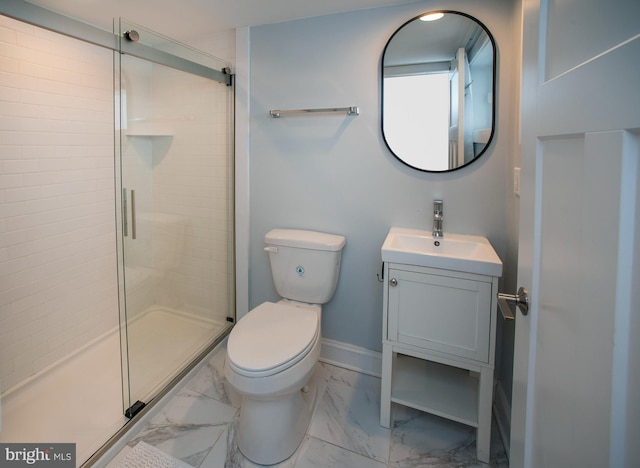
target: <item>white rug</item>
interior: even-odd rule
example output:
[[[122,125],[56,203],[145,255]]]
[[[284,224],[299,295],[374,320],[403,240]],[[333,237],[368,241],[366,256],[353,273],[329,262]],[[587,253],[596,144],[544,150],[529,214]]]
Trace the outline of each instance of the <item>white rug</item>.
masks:
[[[192,466],[185,463],[142,441],[141,441],[118,463],[117,468],[193,468]]]

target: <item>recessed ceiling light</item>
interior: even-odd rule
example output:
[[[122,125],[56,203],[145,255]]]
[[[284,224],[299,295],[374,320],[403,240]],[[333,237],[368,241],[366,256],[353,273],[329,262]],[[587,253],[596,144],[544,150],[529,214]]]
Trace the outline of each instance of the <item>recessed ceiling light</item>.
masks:
[[[440,19],[444,16],[444,13],[440,12],[436,12],[432,13],[429,13],[424,15],[419,18],[422,21],[434,21]]]

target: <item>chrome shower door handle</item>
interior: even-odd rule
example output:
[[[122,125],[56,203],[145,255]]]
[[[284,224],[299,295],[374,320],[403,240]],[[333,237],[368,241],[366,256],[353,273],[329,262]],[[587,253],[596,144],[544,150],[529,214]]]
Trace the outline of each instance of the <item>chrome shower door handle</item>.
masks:
[[[511,310],[510,304],[513,304],[518,307],[523,315],[527,315],[529,307],[528,291],[524,287],[520,287],[516,295],[508,294],[498,293],[498,305],[505,320],[512,320],[515,318]]]
[[[122,208],[123,214],[122,218],[123,228],[123,234],[126,238],[129,234],[129,228],[128,213],[130,207],[131,213],[131,238],[135,240],[137,235],[136,224],[135,197],[135,190],[130,190],[130,200],[127,199],[127,189],[123,187],[122,192]]]
[[[122,209],[123,213],[122,217],[123,229],[123,233],[124,237],[128,237],[128,210],[127,193],[127,189],[123,187],[122,192]]]
[[[130,199],[131,207],[131,231],[132,239],[135,240],[136,238],[137,233],[136,224],[136,219],[135,198],[135,190],[131,190],[131,195]]]

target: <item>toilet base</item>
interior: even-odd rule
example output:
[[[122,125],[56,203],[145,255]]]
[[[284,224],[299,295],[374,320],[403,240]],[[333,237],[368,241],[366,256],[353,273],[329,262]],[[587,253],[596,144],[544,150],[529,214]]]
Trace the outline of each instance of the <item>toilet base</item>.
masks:
[[[280,462],[290,457],[296,450],[302,441],[309,425],[317,393],[317,386],[309,384],[304,389],[308,391],[300,390],[288,395],[282,395],[278,398],[266,400],[243,397],[237,436],[238,447],[244,456],[253,462],[262,465],[272,465]]]

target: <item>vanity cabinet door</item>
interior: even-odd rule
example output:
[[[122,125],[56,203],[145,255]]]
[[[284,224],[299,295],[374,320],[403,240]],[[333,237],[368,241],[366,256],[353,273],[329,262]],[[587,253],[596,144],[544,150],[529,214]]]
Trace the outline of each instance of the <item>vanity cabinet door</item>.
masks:
[[[465,277],[428,274],[406,270],[389,268],[391,283],[388,287],[388,339],[394,341],[488,363],[490,341],[492,284],[489,277],[486,282],[472,278],[478,275],[469,275]]]

